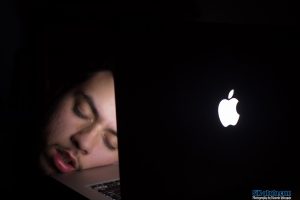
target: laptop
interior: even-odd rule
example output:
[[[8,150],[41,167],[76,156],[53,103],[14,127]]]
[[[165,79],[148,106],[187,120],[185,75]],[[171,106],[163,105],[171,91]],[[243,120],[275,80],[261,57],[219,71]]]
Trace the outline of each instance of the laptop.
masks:
[[[58,174],[51,176],[56,180],[73,190],[73,191],[78,193],[84,197],[88,199],[95,200],[117,200],[121,199],[120,189],[119,170],[119,165],[117,164],[107,166],[88,169],[67,174]]]
[[[126,41],[121,50],[121,66],[117,74],[116,83],[119,141],[120,139],[121,187],[123,199],[261,199],[266,198],[299,199],[299,166],[297,162],[298,150],[297,96],[299,83],[295,66],[299,65],[298,56],[300,51],[297,31],[289,29],[281,29],[272,26],[220,24],[187,23],[172,26],[162,31],[134,31],[123,34]]]
[[[138,31],[124,33],[125,42],[120,47],[121,53],[115,77],[120,173],[115,173],[117,169],[103,168],[86,170],[72,174],[55,176],[54,178],[69,185],[73,189],[91,199],[112,198],[105,195],[105,190],[101,189],[106,182],[113,182],[119,178],[122,199],[240,199],[299,199],[299,165],[296,158],[298,150],[296,101],[298,82],[296,70],[299,43],[296,31],[280,30],[272,27],[193,23],[171,27],[166,30],[148,33]],[[113,170],[116,175],[109,175]]]

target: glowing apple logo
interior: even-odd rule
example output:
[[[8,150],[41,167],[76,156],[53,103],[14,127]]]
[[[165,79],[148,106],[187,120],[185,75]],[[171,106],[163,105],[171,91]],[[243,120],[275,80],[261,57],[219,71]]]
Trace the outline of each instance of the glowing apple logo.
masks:
[[[235,126],[237,123],[239,119],[239,115],[236,110],[236,108],[238,101],[236,98],[232,98],[233,94],[234,94],[234,90],[233,89],[229,92],[228,97],[228,101],[227,99],[223,99],[219,104],[218,108],[218,112],[219,118],[223,126],[226,127],[230,125]]]

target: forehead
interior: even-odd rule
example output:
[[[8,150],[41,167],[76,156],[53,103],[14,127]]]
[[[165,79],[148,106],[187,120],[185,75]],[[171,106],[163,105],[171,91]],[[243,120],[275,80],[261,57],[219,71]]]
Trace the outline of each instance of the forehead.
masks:
[[[109,71],[101,71],[95,73],[86,81],[82,84],[81,88],[87,91],[102,92],[107,92],[111,91],[114,92],[114,87],[113,76],[111,72]]]

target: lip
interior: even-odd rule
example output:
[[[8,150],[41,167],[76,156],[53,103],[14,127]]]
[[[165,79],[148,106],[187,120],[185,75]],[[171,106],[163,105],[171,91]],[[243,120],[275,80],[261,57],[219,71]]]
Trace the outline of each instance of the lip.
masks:
[[[71,152],[65,150],[57,149],[53,157],[53,160],[56,167],[61,173],[68,173],[76,170],[77,166],[77,163],[75,158],[71,153]]]

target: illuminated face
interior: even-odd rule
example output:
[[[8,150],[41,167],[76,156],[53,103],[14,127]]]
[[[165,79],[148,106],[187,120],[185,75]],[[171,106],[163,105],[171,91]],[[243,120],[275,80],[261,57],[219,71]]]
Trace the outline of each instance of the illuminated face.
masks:
[[[52,116],[48,123],[46,128],[45,147],[40,157],[40,163],[45,173],[52,174],[57,172],[66,173],[77,170],[85,169],[112,164],[118,161],[117,129],[115,103],[114,82],[112,73],[108,71],[102,71],[96,73],[89,79],[79,86],[73,89],[64,95],[56,107]]]

